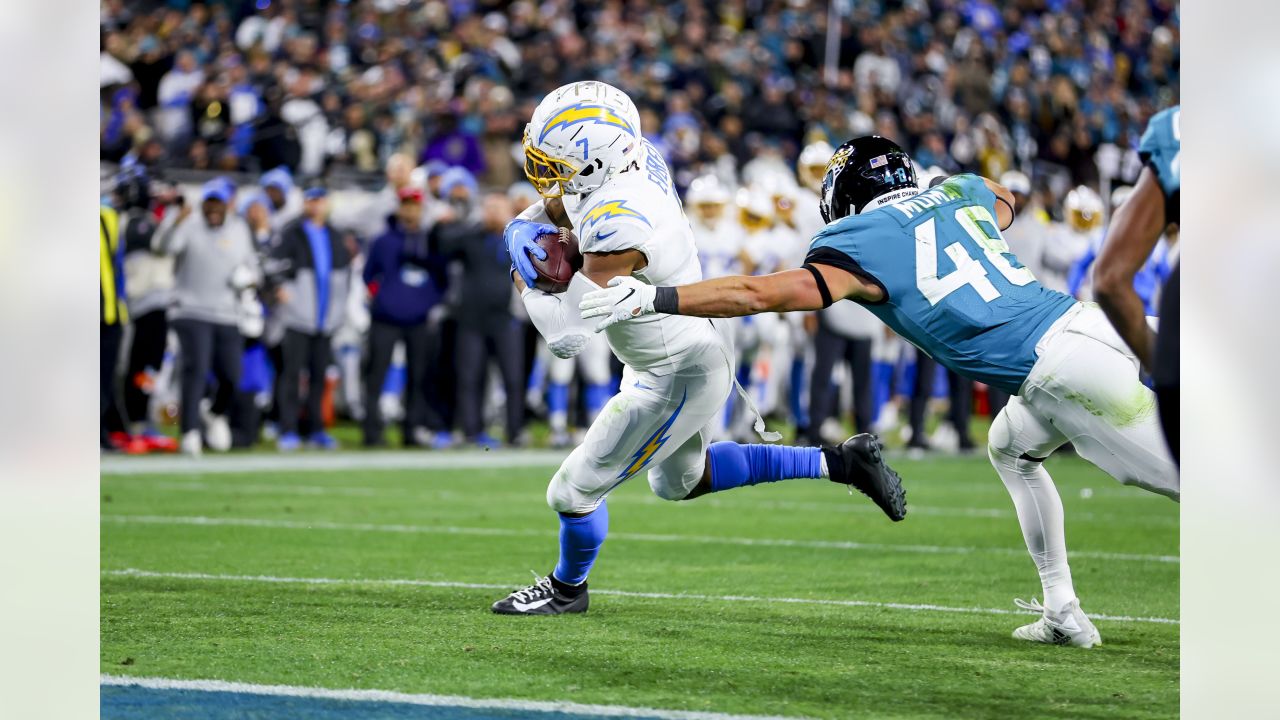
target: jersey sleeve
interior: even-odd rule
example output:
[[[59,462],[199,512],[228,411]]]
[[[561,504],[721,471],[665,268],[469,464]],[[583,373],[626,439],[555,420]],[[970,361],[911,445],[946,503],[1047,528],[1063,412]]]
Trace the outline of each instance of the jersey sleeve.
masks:
[[[950,185],[958,189],[964,198],[981,205],[989,210],[994,218],[996,214],[996,195],[990,190],[981,176],[974,174],[966,173],[953,176],[942,185]]]
[[[861,261],[862,253],[859,241],[870,238],[865,229],[865,223],[857,223],[858,215],[844,221],[830,224],[814,237],[804,261],[805,265],[825,265],[841,269],[879,287],[883,293],[883,299],[874,303],[869,302],[864,304],[881,304],[889,301],[889,292],[883,282],[864,267]]]
[[[1167,218],[1171,223],[1178,220],[1178,198],[1180,191],[1180,106],[1174,106],[1158,113],[1151,118],[1139,144],[1138,152],[1143,164],[1155,174],[1165,197]]]

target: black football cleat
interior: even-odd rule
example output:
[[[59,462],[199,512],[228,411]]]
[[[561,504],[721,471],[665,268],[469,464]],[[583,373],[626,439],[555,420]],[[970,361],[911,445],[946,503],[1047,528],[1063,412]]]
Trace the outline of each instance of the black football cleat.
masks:
[[[855,488],[871,499],[893,521],[901,521],[907,513],[905,495],[900,476],[884,461],[881,451],[882,447],[875,435],[862,433],[849,438],[837,447],[823,449],[827,456],[831,481]]]
[[[581,591],[571,596],[554,587],[550,577],[541,577],[532,585],[514,592],[493,604],[491,609],[494,613],[508,615],[552,615],[587,612],[589,603],[586,582],[579,586]]]

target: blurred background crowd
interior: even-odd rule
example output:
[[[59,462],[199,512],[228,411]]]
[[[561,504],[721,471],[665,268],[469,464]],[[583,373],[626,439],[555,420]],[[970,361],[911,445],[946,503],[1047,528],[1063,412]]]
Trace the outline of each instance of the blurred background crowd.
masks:
[[[573,80],[600,79],[628,91],[641,111],[643,133],[667,156],[703,254],[704,273],[770,272],[798,261],[815,223],[814,176],[841,141],[870,132],[887,136],[911,152],[924,175],[971,171],[1001,180],[1019,195],[1019,220],[1006,234],[1014,252],[1047,285],[1088,298],[1090,266],[1110,214],[1140,171],[1136,143],[1152,113],[1178,102],[1179,20],[1174,0],[739,0],[735,2],[260,0],[204,3],[106,0],[103,4],[100,115],[103,191],[103,448],[137,452],[176,447],[166,428],[175,423],[187,452],[271,442],[281,449],[336,446],[333,423],[351,419],[360,429],[349,442],[433,446],[527,444],[529,420],[546,418],[550,444],[566,445],[616,388],[618,368],[603,344],[573,362],[551,359],[513,301],[500,231],[507,221],[537,197],[522,176],[521,134],[532,109],[547,91]],[[998,411],[999,395],[940,372],[851,303],[848,310],[741,324],[742,379],[769,412],[812,442],[845,432],[839,422],[884,432],[898,426],[912,447],[969,448],[969,414]],[[1151,302],[1177,242],[1169,237],[1139,280]],[[724,434],[746,433],[730,409]]]

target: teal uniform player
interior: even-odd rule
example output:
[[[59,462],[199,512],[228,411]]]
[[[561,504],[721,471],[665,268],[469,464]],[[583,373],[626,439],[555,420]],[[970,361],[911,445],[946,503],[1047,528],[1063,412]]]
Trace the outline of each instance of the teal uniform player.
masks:
[[[813,239],[808,262],[839,266],[871,279],[885,291],[886,299],[866,306],[887,325],[950,370],[1016,395],[1036,360],[1036,341],[1077,301],[1062,293],[1043,287],[1010,252],[996,225],[996,196],[977,175],[958,175],[910,199],[831,223]]]
[[[1171,452],[1177,460],[1180,447],[1180,426],[1179,419],[1180,397],[1180,262],[1173,269],[1161,292],[1160,309],[1160,327],[1154,343],[1154,365],[1152,372],[1154,388],[1157,395],[1161,422]],[[1180,141],[1180,106],[1174,106],[1158,113],[1151,118],[1139,144],[1139,154],[1146,167],[1154,174],[1164,198],[1164,221],[1166,225],[1180,223],[1180,176],[1181,172]]]
[[[1175,223],[1179,222],[1180,182],[1181,161],[1180,154],[1180,106],[1173,106],[1152,116],[1140,141],[1138,152],[1144,164],[1154,172],[1165,198],[1166,223]]]
[[[632,278],[613,278],[607,288],[586,294],[581,304],[584,318],[602,318],[599,329],[654,313],[725,317],[771,312],[816,310],[837,301],[861,301],[902,336],[955,372],[1009,392],[1013,396],[992,423],[987,455],[1013,499],[1025,541],[1040,574],[1045,603],[1017,601],[1020,606],[1042,612],[1041,619],[1013,630],[1016,639],[1089,648],[1101,643],[1101,634],[1080,608],[1067,560],[1062,503],[1042,461],[1069,440],[1081,455],[1117,479],[1177,500],[1180,492],[1178,474],[1159,434],[1152,392],[1140,382],[1137,360],[1098,308],[1042,287],[1008,250],[996,223],[1013,219],[1012,193],[975,175],[954,176],[920,193],[910,159],[896,144],[872,135],[842,144],[828,165],[819,209],[829,224],[814,238],[804,267],[764,276],[729,276],[678,287],[653,287]]]

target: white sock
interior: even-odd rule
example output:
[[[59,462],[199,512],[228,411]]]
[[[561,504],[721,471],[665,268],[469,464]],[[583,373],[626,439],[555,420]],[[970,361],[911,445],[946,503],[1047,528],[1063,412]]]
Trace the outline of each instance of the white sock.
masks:
[[[1064,514],[1060,497],[1052,480],[1042,463],[1014,458],[989,448],[989,457],[1013,499],[1026,545],[1039,571],[1044,594],[1043,605],[1049,610],[1056,613],[1076,598],[1067,558],[1064,525]]]
[[[821,463],[820,466],[820,479],[830,479],[830,473],[825,452],[820,452]]]

